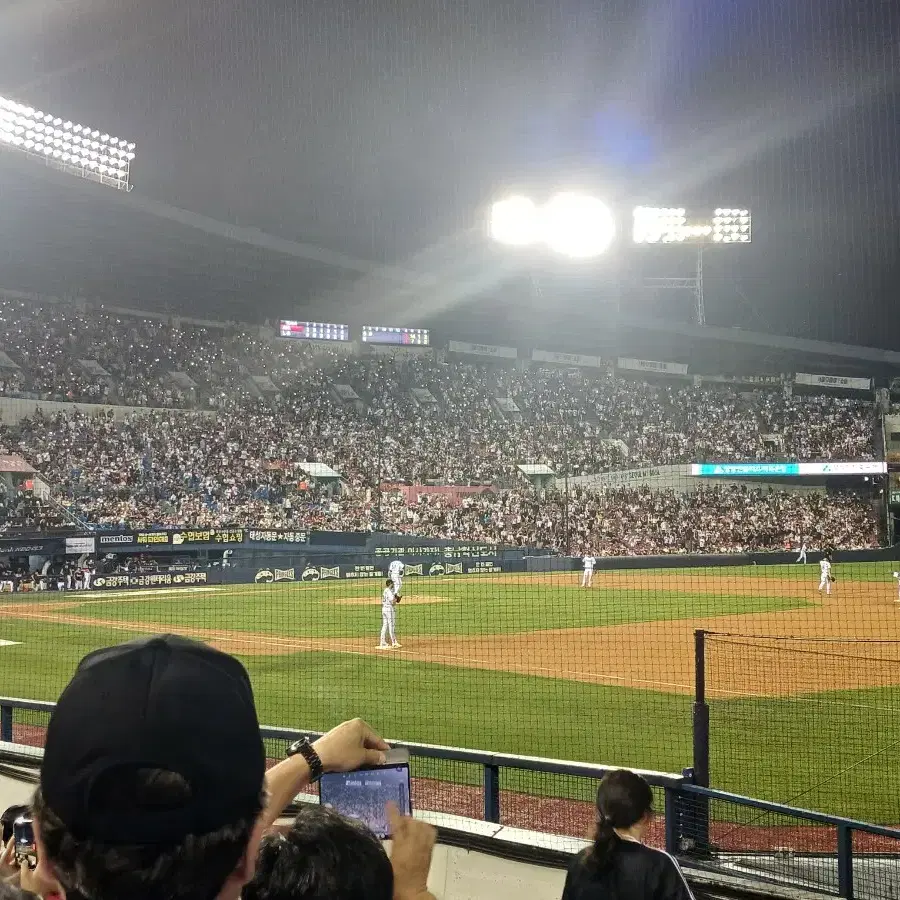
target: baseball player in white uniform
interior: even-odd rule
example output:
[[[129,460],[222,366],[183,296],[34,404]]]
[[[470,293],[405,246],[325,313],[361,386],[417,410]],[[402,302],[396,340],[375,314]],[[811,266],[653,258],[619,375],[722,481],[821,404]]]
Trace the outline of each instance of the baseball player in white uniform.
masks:
[[[805,541],[802,541],[798,557],[795,563],[807,564],[807,546]]]
[[[820,562],[820,583],[818,589],[820,593],[824,587],[826,595],[830,595],[831,591],[831,562],[828,556],[825,556]]]
[[[581,584],[582,587],[591,587],[593,575],[596,562],[595,557],[587,553],[583,558],[583,576]]]
[[[397,641],[395,628],[396,620],[396,604],[399,600],[393,586],[392,579],[388,578],[382,594],[382,625],[378,650],[401,648],[401,644]],[[391,643],[386,643],[389,636]]]
[[[405,564],[399,560],[395,560],[390,563],[388,570],[388,575],[391,581],[396,596],[400,597],[402,590],[402,586],[403,576],[405,572]]]
[[[892,574],[893,578],[898,581],[898,598],[896,602],[900,602],[900,571],[893,571]]]

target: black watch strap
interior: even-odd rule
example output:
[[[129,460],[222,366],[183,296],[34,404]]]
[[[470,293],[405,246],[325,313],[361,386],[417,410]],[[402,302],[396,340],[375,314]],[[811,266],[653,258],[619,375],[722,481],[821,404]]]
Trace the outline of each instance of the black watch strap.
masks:
[[[287,752],[287,756],[301,755],[307,763],[310,769],[312,783],[318,781],[324,773],[323,765],[318,754],[307,737],[303,737],[291,745]]]

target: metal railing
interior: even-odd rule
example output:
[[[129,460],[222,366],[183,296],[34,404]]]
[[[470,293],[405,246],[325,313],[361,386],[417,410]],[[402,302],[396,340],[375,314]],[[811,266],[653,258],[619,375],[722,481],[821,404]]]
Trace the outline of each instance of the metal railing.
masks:
[[[802,820],[811,824],[835,828],[837,835],[836,862],[837,866],[837,896],[851,900],[855,897],[853,835],[857,833],[896,840],[898,844],[897,863],[898,877],[900,881],[900,829],[866,823],[848,818],[748,797],[695,784],[686,781],[678,789],[679,795],[701,798],[705,802],[718,801],[776,815]]]
[[[663,791],[665,800],[665,846],[670,853],[700,864],[717,862],[714,851],[697,837],[709,838],[708,808],[711,802],[723,802],[771,814],[799,819],[814,825],[827,826],[836,830],[837,896],[851,900],[855,899],[853,835],[861,834],[896,840],[900,852],[900,829],[876,825],[856,820],[753,798],[718,790],[695,783],[693,769],[686,769],[680,774],[634,769],[653,786]],[[499,824],[503,815],[501,784],[503,771],[527,771],[550,775],[575,777],[600,780],[606,772],[619,767],[511,754],[491,753],[477,750],[388,739],[390,744],[407,748],[413,758],[472,764],[482,767],[481,783],[484,821]],[[18,698],[0,697],[0,741],[12,742],[14,735],[14,714],[18,710],[51,714],[56,703]],[[320,732],[261,725],[263,739],[292,742],[304,736],[314,739],[321,736]],[[900,879],[900,853],[897,853],[898,875]],[[759,882],[766,882],[765,876],[759,875]]]

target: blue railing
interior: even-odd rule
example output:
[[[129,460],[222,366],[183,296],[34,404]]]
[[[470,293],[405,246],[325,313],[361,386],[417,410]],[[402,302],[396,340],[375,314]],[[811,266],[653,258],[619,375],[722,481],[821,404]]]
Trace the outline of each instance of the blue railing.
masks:
[[[855,899],[853,836],[858,833],[897,840],[897,877],[900,884],[900,829],[876,825],[852,819],[785,805],[700,786],[694,783],[692,769],[678,774],[635,769],[653,786],[662,790],[665,798],[665,843],[669,853],[684,855],[686,846],[692,849],[691,855],[698,863],[705,857],[714,862],[711,848],[697,845],[697,835],[708,835],[708,822],[697,823],[697,812],[707,813],[711,801],[727,803],[771,814],[799,819],[814,825],[828,826],[836,830],[837,895],[848,900]],[[500,754],[462,748],[389,740],[390,744],[406,747],[414,758],[474,764],[481,767],[484,821],[501,823],[501,771],[529,771],[537,773],[599,780],[606,772],[618,767],[510,754]],[[14,715],[16,710],[51,713],[56,705],[52,702],[0,697],[0,741],[12,742],[14,735]],[[261,734],[266,739],[292,742],[303,736],[317,739],[322,733],[270,726],[261,726]]]
[[[835,828],[837,833],[837,895],[851,900],[856,896],[854,888],[854,869],[853,836],[855,832],[897,840],[898,869],[900,869],[900,829],[866,823],[852,819],[748,797],[732,793],[699,786],[686,782],[678,789],[681,795],[696,796],[708,801],[719,801],[759,811],[803,820],[812,824]]]

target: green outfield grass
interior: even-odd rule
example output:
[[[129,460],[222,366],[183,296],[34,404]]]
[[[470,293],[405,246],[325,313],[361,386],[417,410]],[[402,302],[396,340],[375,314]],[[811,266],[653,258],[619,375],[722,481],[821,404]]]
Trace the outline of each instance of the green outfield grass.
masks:
[[[391,653],[376,655],[319,651],[243,657],[252,677],[263,723],[322,730],[348,716],[363,715],[390,738],[674,771],[691,764],[691,697],[661,692],[413,661]],[[893,765],[900,743],[900,687],[875,690],[825,693],[790,700],[747,698],[712,703],[712,761],[717,787],[877,821],[900,821],[897,786]],[[380,621],[378,581],[328,581],[317,584],[238,585],[203,592],[161,591],[147,596],[126,592],[79,595],[85,601],[57,613],[109,620],[120,628],[7,618],[0,628],[0,638],[21,644],[0,647],[0,695],[55,699],[84,652],[132,637],[129,623],[157,622],[162,630],[194,627],[297,637],[377,637]],[[579,590],[575,572],[557,579],[408,579],[404,593],[409,601],[419,593],[444,598],[444,602],[400,605],[400,635],[507,636],[510,659],[517,659],[516,633],[803,608],[809,598],[769,596],[764,588],[770,578],[816,577],[818,567],[784,566],[655,572],[651,590]],[[751,596],[733,596],[665,590],[665,572],[689,579],[692,574],[759,579]],[[581,796],[583,788],[524,774],[505,775],[504,786],[540,793]],[[418,772],[476,784],[478,768],[456,764],[418,763]],[[835,567],[838,579],[890,580],[891,564]],[[46,606],[61,599],[52,595],[36,600],[17,595],[12,601]],[[333,602],[371,596],[375,605],[361,606]]]
[[[581,591],[572,575],[549,585],[531,581],[499,584],[488,579],[407,580],[403,589],[408,601],[398,609],[401,632],[413,635],[474,635],[507,634],[562,628],[592,627],[738,613],[771,612],[809,605],[809,598],[768,596],[762,591],[748,597],[666,590],[662,579],[658,587],[640,590],[602,589],[599,574],[594,589]],[[379,598],[383,584],[370,582],[327,581],[313,584],[240,585],[207,592],[159,591],[145,597],[117,593],[88,595],[85,605],[66,610],[67,613],[123,622],[159,622],[171,627],[202,627],[298,637],[359,637],[378,633],[381,624]],[[415,604],[416,594],[442,598],[444,603]],[[335,603],[354,598],[371,599],[372,605]]]

